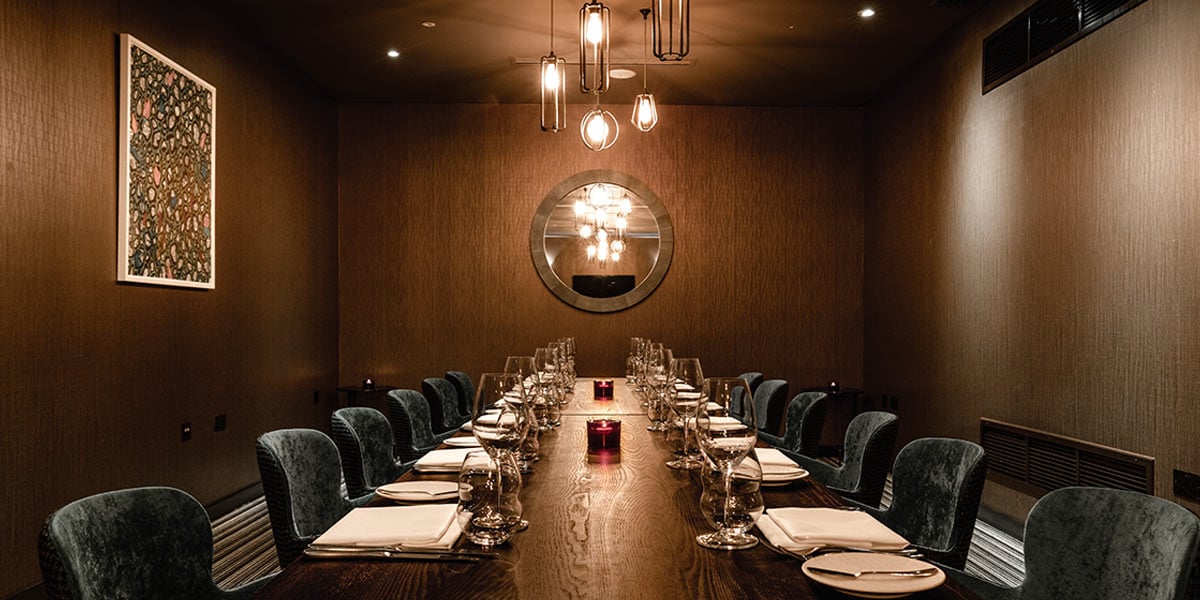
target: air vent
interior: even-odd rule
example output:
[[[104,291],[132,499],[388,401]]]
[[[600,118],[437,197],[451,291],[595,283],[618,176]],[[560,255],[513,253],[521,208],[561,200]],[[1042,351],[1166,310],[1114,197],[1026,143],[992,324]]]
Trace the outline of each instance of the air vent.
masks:
[[[1091,486],[1153,493],[1154,481],[1154,458],[1067,437],[989,419],[981,419],[981,442],[988,455],[988,476],[1003,484],[1036,496],[1065,486]]]
[[[986,38],[983,43],[983,94],[988,92],[1079,40],[1137,6],[1146,0],[1041,0]]]

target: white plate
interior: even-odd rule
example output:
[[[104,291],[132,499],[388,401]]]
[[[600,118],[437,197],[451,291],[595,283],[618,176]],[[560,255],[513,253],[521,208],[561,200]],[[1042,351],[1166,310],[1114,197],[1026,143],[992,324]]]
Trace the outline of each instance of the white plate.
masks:
[[[934,575],[923,577],[912,577],[885,575],[864,575],[858,578],[824,574],[811,571],[809,567],[820,567],[851,571],[864,570],[915,570],[934,566],[927,562],[897,555],[856,552],[826,554],[809,559],[801,567],[806,576],[815,581],[849,595],[864,598],[901,598],[917,592],[933,589],[943,584],[947,576],[939,569]]]
[[[443,441],[447,446],[456,447],[481,447],[477,438],[473,437],[451,437]]]
[[[458,492],[458,483],[451,481],[404,481],[381,486],[375,491],[379,496],[392,500],[407,502],[430,502],[457,498]]]
[[[762,477],[762,485],[767,486],[781,486],[786,485],[792,482],[801,480],[809,476],[809,472],[800,468],[798,473],[776,474],[770,474],[764,473]]]
[[[468,421],[469,422],[465,422],[461,427],[460,425],[460,430],[466,432],[472,432],[473,428],[473,427],[472,423]]]

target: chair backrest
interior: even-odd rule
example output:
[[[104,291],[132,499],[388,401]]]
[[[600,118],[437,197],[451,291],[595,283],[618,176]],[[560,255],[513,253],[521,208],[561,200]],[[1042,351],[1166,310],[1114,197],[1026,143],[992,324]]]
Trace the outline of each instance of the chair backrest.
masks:
[[[755,407],[755,424],[758,429],[774,435],[780,435],[782,426],[783,418],[787,403],[788,385],[787,381],[780,379],[773,379],[762,382],[752,393]]]
[[[473,406],[475,394],[475,390],[473,382],[470,376],[465,372],[452,370],[445,373],[445,378],[452,384],[456,391],[460,414],[464,415],[469,419],[473,410]]]
[[[470,419],[469,415],[460,414],[457,399],[457,394],[453,386],[446,378],[427,378],[422,381],[422,393],[430,407],[434,433],[440,433],[458,428]]]
[[[828,395],[823,392],[802,392],[794,397],[788,404],[784,432],[784,446],[789,449],[811,457],[817,456],[828,405]]]
[[[743,391],[741,387],[731,390],[730,412],[744,421],[743,398]],[[737,376],[745,381],[749,387],[752,398],[755,394],[757,389],[763,380],[763,374],[756,372],[746,372]],[[773,431],[768,433],[774,434],[778,432]],[[756,427],[758,420],[756,417]]]
[[[145,487],[101,493],[72,502],[50,515],[44,524],[39,541],[39,560],[48,594],[53,599],[98,600],[117,598],[218,598],[221,593],[212,580],[213,545],[211,524],[204,509],[192,496],[178,489],[163,487]]]
[[[848,424],[844,443],[843,462],[837,482],[825,482],[844,496],[873,507],[879,505],[891,461],[891,457],[898,431],[898,419],[895,414],[879,411],[869,411],[858,415]]]
[[[740,378],[745,379],[750,388],[752,395],[756,393],[758,388],[764,382],[764,375],[760,372],[746,372],[739,375]]]
[[[342,471],[338,451],[333,441],[322,432],[310,429],[285,429],[266,433],[258,438],[256,445],[257,459],[280,564],[285,567],[298,557],[307,545],[352,509],[354,505],[342,495],[340,487]]]
[[[882,520],[892,529],[923,550],[926,557],[959,569],[964,568],[980,503],[986,472],[986,456],[982,447],[968,440],[944,438],[922,438],[908,443],[897,455],[893,468],[893,500],[888,510],[883,513]]]
[[[431,417],[428,401],[416,390],[398,389],[389,391],[387,395],[388,413],[387,417],[390,422],[395,442],[394,454],[403,461],[415,460],[439,443],[431,428]]]
[[[1163,499],[1135,492],[1098,488],[1063,488],[1049,493],[1037,502],[1028,517],[1025,532],[1025,554],[1026,576],[1020,591],[1021,599],[1080,600],[1180,600],[1185,597],[1188,580],[1200,535],[1200,520],[1187,509]]]
[[[353,497],[373,492],[378,486],[394,481],[404,471],[393,457],[394,445],[391,426],[386,416],[378,410],[368,407],[349,407],[336,410],[332,417],[332,436],[341,457],[348,493]]]

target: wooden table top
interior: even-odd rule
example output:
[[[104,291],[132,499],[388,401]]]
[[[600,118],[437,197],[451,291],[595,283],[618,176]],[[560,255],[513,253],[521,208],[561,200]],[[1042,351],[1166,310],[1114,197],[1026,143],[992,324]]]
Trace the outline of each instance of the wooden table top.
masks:
[[[806,579],[798,560],[781,556],[764,547],[732,552],[707,550],[694,543],[695,536],[709,530],[698,508],[699,483],[693,474],[666,468],[669,452],[661,433],[649,432],[637,401],[618,379],[616,399],[598,404],[591,400],[591,381],[581,379],[577,399],[562,417],[563,426],[541,437],[542,458],[525,478],[521,498],[530,527],[500,549],[501,558],[477,563],[362,560],[315,560],[302,556],[279,575],[255,597],[266,599],[520,598],[543,599],[578,598],[764,598],[833,599],[847,597]],[[585,426],[588,415],[618,415],[622,422],[622,463],[607,465],[587,464]],[[762,488],[766,506],[841,506],[842,499],[819,484],[805,480],[782,488]],[[950,582],[934,590],[909,596],[915,600],[972,600],[976,597]],[[409,472],[402,479],[454,479],[451,475],[424,475]]]

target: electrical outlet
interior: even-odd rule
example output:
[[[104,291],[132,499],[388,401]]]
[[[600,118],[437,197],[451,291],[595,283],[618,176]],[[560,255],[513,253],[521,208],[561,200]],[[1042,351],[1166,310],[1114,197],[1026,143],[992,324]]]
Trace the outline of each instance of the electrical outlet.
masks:
[[[192,427],[190,422],[184,422],[181,427],[181,441],[186,442],[190,440],[192,436]]]
[[[227,425],[227,415],[224,413],[215,416],[214,421],[213,432],[220,432],[225,430]]]

